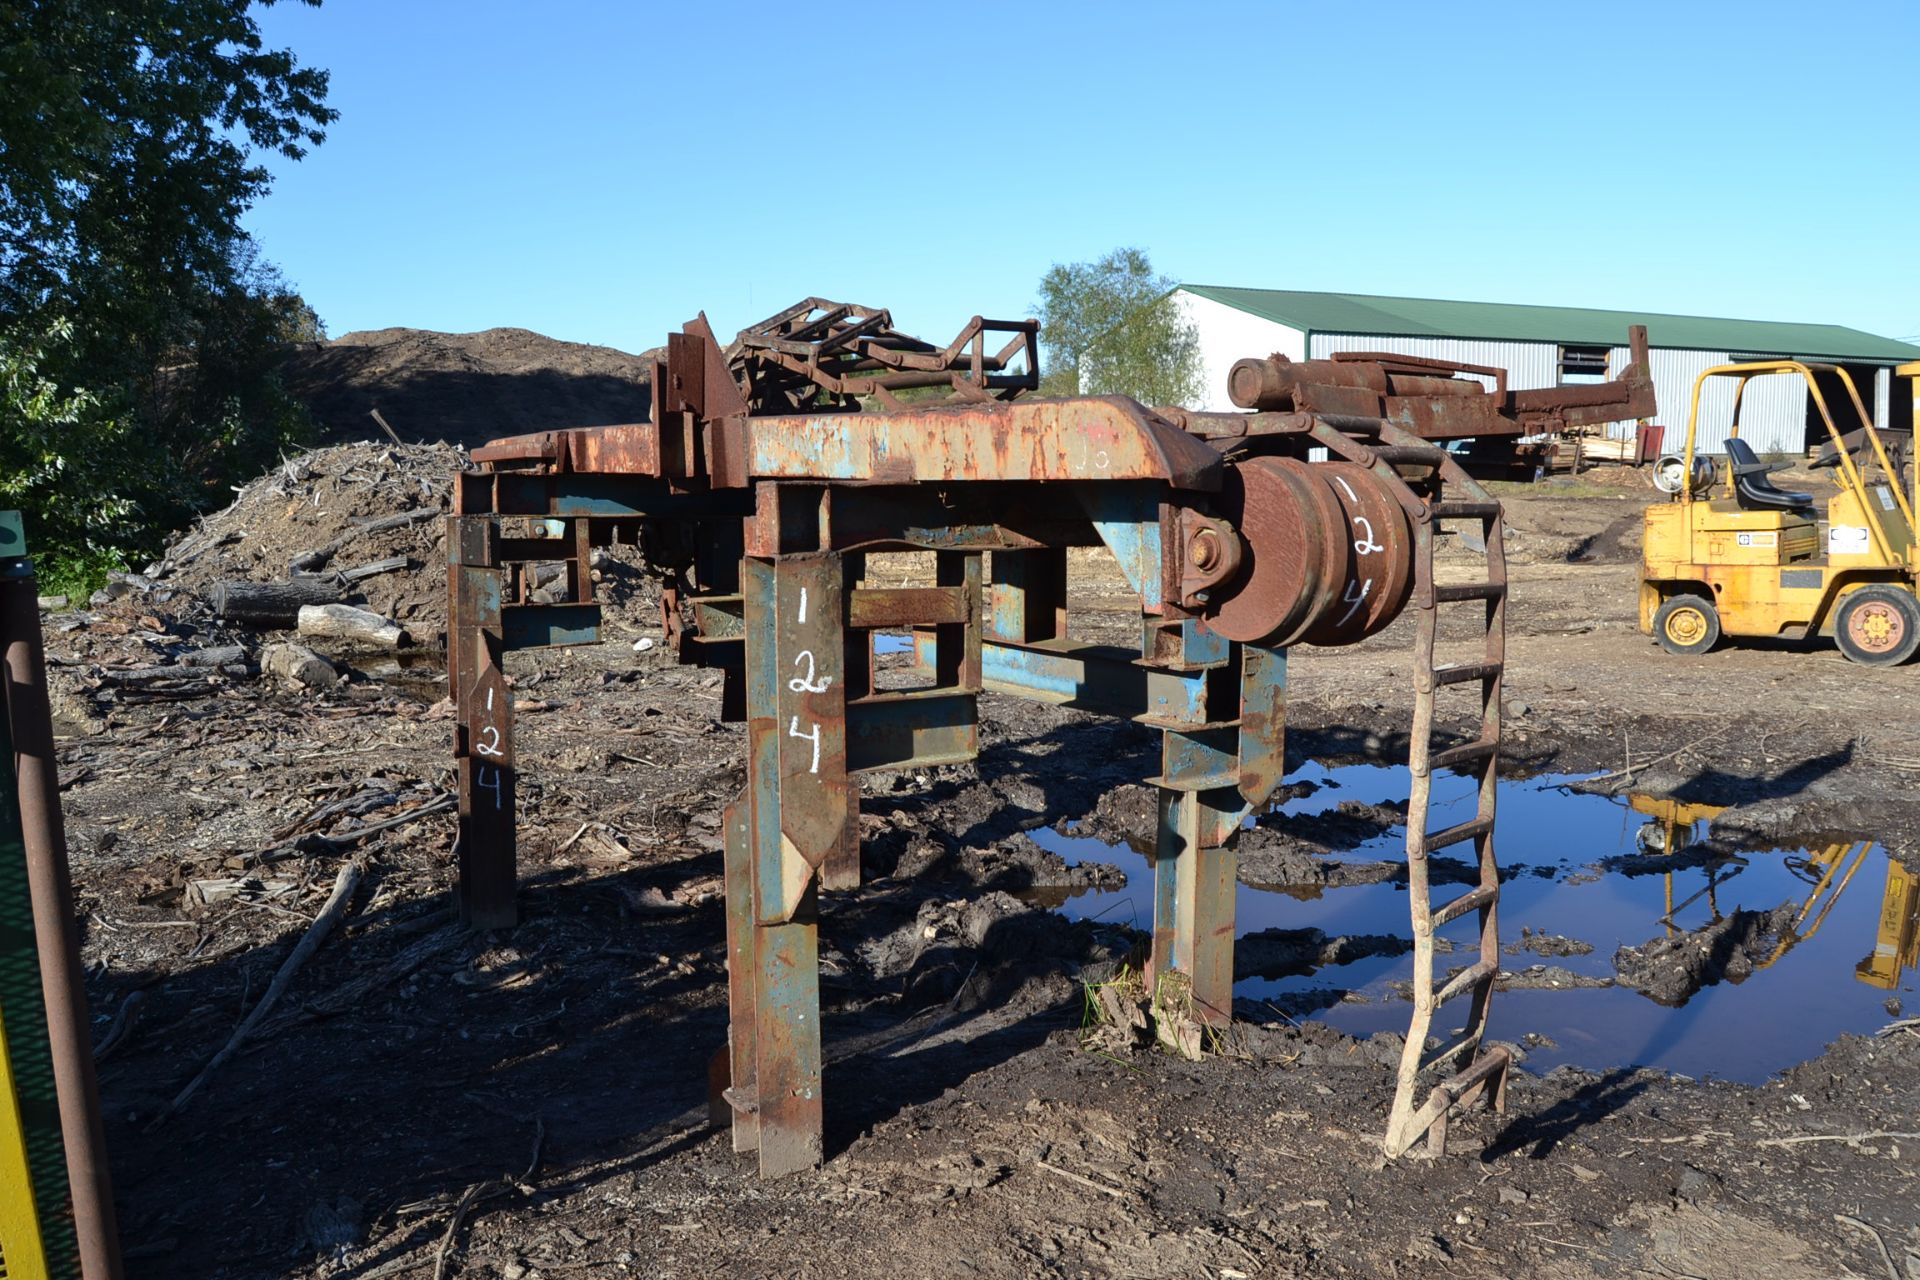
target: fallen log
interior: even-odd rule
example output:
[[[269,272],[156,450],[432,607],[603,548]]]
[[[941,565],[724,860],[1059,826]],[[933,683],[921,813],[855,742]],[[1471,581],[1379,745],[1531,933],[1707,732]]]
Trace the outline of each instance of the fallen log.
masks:
[[[297,613],[297,629],[300,635],[334,641],[353,647],[391,650],[399,648],[408,641],[407,632],[396,623],[378,614],[346,604],[331,603],[303,606]]]
[[[233,678],[244,678],[248,673],[243,659],[209,664],[189,664],[185,662],[134,668],[101,668],[98,677],[101,683],[122,686],[137,686],[184,680],[203,682],[214,672]]]
[[[414,562],[408,556],[395,556],[347,569],[338,571],[338,576],[350,583],[356,583],[365,579],[391,572],[403,570],[412,566]]]
[[[305,552],[289,562],[290,573],[312,572],[324,568],[340,550],[362,537],[413,524],[442,515],[438,509],[417,509],[359,523],[316,550]]]
[[[234,664],[244,664],[247,659],[246,649],[238,644],[205,648],[182,653],[178,659],[179,664],[190,667],[224,667]]]
[[[331,664],[308,649],[296,644],[284,643],[267,646],[262,652],[259,665],[264,673],[313,688],[331,688],[338,683],[338,673]]]
[[[209,602],[216,616],[224,620],[262,628],[290,628],[295,626],[301,606],[341,602],[345,594],[345,588],[334,578],[296,577],[286,581],[262,583],[228,582],[215,585]]]

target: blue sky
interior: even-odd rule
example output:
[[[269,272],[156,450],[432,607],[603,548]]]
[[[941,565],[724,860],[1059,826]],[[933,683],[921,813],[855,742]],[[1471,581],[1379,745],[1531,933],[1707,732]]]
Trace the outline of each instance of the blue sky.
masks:
[[[275,190],[248,214],[248,226],[335,333],[394,325],[461,331],[507,325],[639,351],[703,308],[723,335],[810,293],[889,308],[903,329],[944,339],[971,314],[1026,315],[1046,267],[1138,244],[1164,275],[1199,283],[1591,306],[1850,325],[1894,337],[1920,336],[1920,170],[1911,153],[1920,60],[1920,4],[1269,4],[659,5],[592,0],[328,0],[320,10],[285,2],[263,12],[266,38],[329,70],[340,121],[302,163],[274,162]]]

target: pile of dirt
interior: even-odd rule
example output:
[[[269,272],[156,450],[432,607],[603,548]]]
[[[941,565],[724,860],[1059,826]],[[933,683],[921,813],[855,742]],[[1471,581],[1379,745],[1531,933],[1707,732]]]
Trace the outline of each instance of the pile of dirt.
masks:
[[[444,532],[455,473],[467,464],[465,451],[452,445],[383,445],[360,442],[300,454],[239,489],[232,505],[207,516],[174,543],[146,576],[207,596],[219,583],[283,581],[291,575],[294,563],[330,547],[335,549],[314,571],[340,572],[399,558],[401,566],[355,582],[355,591],[369,609],[400,622],[426,643],[444,631],[446,611]]]
[[[653,352],[636,355],[610,348],[561,341],[519,328],[500,328],[459,335],[404,327],[352,333],[290,353],[281,369],[283,384],[306,404],[327,444],[361,439],[377,429],[370,415],[375,409],[404,440],[439,441],[470,447],[501,436],[573,426],[598,426],[646,420]]]

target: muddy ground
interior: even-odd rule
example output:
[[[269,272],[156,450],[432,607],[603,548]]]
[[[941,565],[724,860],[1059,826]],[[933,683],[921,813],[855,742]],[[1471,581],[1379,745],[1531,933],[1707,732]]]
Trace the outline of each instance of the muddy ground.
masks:
[[[1045,912],[1046,890],[1088,881],[1023,834],[1073,821],[1127,835],[1157,744],[1139,727],[992,697],[978,765],[868,780],[862,806],[866,887],[827,900],[821,932],[829,1157],[819,1171],[768,1184],[705,1121],[706,1062],[726,1032],[718,813],[741,785],[741,731],[718,723],[718,676],[672,664],[642,608],[616,611],[600,648],[517,656],[524,924],[510,933],[468,935],[449,918],[449,721],[437,672],[342,658],[342,683],[316,692],[235,673],[129,679],[123,673],[240,636],[218,629],[173,575],[89,610],[48,617],[66,801],[124,1236],[135,1277],[361,1276],[1401,1276],[1920,1277],[1920,1029],[1896,1020],[1757,1088],[1636,1071],[1516,1073],[1507,1112],[1457,1123],[1453,1155],[1388,1163],[1379,1154],[1397,1039],[1358,1040],[1249,1005],[1238,1030],[1202,1061],[1083,1035],[1082,970],[1124,957],[1138,937]],[[1740,801],[1714,828],[1760,840],[1866,829],[1897,851],[1920,838],[1913,670],[1862,670],[1826,647],[1732,646],[1701,659],[1668,658],[1634,628],[1638,513],[1651,491],[1589,482],[1512,495],[1509,770],[1620,773],[1642,789],[1713,788]],[[1291,755],[1330,761],[1405,759],[1408,626],[1355,648],[1295,655]],[[1393,872],[1340,857],[1396,821],[1394,812],[1355,811],[1291,831],[1269,821],[1247,836],[1244,876],[1311,884]],[[181,1104],[174,1101],[252,1009],[350,860],[364,870],[349,912],[246,1045]],[[1388,940],[1303,935],[1262,939],[1263,965],[1309,967]],[[1122,628],[1110,579],[1093,579],[1077,597],[1092,633]],[[1502,861],[1522,867],[1543,852],[1507,846]]]

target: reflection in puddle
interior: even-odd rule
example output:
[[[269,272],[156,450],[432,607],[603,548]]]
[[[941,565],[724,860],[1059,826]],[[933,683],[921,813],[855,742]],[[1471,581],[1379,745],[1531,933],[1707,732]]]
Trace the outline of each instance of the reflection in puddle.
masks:
[[[1754,1083],[1817,1054],[1839,1033],[1869,1033],[1883,1025],[1920,966],[1920,881],[1903,861],[1867,839],[1721,857],[1702,847],[1720,807],[1641,796],[1614,798],[1567,792],[1562,777],[1501,783],[1502,937],[1511,974],[1545,962],[1567,975],[1556,988],[1502,990],[1494,1001],[1491,1035],[1512,1041],[1534,1032],[1553,1042],[1529,1049],[1528,1069],[1641,1065]],[[1410,956],[1375,953],[1299,977],[1241,979],[1235,995],[1363,1035],[1406,1028]],[[1328,935],[1410,934],[1404,887],[1392,882],[1353,886],[1238,886],[1237,931],[1316,928]],[[1029,834],[1072,864],[1085,860],[1116,864],[1129,876],[1124,889],[1089,891],[1055,900],[1066,915],[1149,928],[1153,909],[1149,859],[1123,845],[1040,829]],[[1318,784],[1310,795],[1282,803],[1263,825],[1324,811],[1350,800],[1382,805],[1406,800],[1404,769],[1309,764],[1289,779]],[[1615,956],[1624,946],[1623,972],[1641,955],[1713,953],[1721,962],[1743,926],[1758,943],[1753,953],[1684,985],[1668,1005],[1624,985],[1574,986],[1578,982],[1615,982]],[[1433,825],[1473,807],[1470,779],[1436,776]],[[1340,854],[1340,860],[1402,861],[1404,832],[1397,827]],[[1521,929],[1592,945],[1590,953],[1556,944],[1520,951]],[[1440,931],[1464,951],[1475,935],[1470,917]]]

